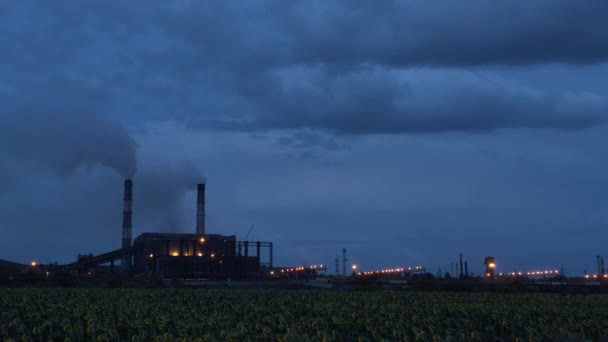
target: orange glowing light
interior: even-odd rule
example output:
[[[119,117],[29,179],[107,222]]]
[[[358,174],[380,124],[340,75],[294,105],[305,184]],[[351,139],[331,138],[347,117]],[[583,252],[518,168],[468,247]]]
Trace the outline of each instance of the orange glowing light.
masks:
[[[206,242],[205,241],[205,238],[200,238],[199,242],[200,241],[202,243]]]
[[[211,256],[211,258],[215,258],[215,253],[212,253]]]
[[[154,258],[154,254],[149,254],[149,258]]]
[[[202,252],[198,252],[197,255],[198,257],[202,257],[203,255],[203,253]]]
[[[32,267],[34,267],[38,264],[34,261],[32,261],[31,264]]]
[[[171,257],[172,256],[176,257],[179,256],[179,252],[175,251],[171,253]]]
[[[494,263],[489,263],[488,267],[491,268],[495,268],[496,266],[496,264]]]

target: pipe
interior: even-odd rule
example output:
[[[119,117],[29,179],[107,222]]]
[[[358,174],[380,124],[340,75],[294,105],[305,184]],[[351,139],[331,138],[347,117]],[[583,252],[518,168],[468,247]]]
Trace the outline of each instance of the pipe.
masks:
[[[205,233],[205,185],[204,183],[198,184],[197,189],[197,212],[196,229],[196,233],[200,235],[204,235]]]

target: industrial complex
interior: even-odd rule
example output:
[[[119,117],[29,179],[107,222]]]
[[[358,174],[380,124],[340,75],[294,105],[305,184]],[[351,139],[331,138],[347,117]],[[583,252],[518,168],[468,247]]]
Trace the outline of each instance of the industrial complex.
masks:
[[[121,248],[99,255],[79,255],[77,262],[61,265],[24,265],[7,261],[0,261],[0,273],[17,273],[28,269],[32,266],[36,266],[38,271],[55,273],[70,272],[77,274],[120,273],[132,277],[188,278],[193,279],[260,279],[269,275],[273,268],[273,242],[249,241],[237,241],[235,235],[208,234],[205,223],[205,184],[197,184],[197,195],[196,229],[190,234],[144,233],[132,240],[133,180],[124,181],[124,203]]]
[[[92,277],[117,274],[126,279],[188,279],[194,281],[236,281],[317,280],[328,278],[326,265],[301,265],[295,266],[277,265],[273,264],[273,242],[247,241],[248,233],[244,241],[238,241],[235,235],[210,234],[206,229],[205,216],[205,183],[197,184],[196,226],[190,234],[147,232],[132,239],[133,181],[127,178],[124,183],[121,248],[98,255],[78,255],[76,262],[61,265],[55,264],[42,265],[35,262],[26,265],[0,259],[0,278],[5,279],[28,273],[50,275],[67,274],[78,277]],[[422,266],[396,267],[378,270],[363,270],[353,264],[352,269],[347,267],[346,249],[342,249],[342,260],[336,255],[334,276],[342,279],[377,280],[386,280],[403,284],[410,280],[434,278],[464,280],[476,279],[488,282],[524,282],[535,284],[565,285],[567,278],[562,270],[546,270],[498,272],[496,259],[492,256],[484,257],[484,274],[474,277],[468,270],[468,261],[464,261],[461,253],[458,261],[451,263],[450,271],[442,274],[440,269],[435,276]],[[584,285],[608,286],[608,275],[605,271],[603,257],[597,255],[597,273],[585,273],[581,280]]]

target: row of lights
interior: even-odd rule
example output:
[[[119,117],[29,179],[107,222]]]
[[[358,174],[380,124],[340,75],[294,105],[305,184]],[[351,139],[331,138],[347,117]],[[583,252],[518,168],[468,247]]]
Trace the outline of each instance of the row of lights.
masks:
[[[585,274],[584,277],[586,279],[591,279],[589,278],[597,279],[601,277],[596,274],[593,274],[592,276],[588,274]],[[608,274],[604,274],[602,277],[605,279],[608,279]]]
[[[281,273],[292,272],[303,271],[307,269],[314,270],[320,269],[321,270],[325,270],[324,265],[322,264],[318,265],[312,265],[307,267],[305,266],[301,266],[290,268],[281,269]]]
[[[170,256],[176,257],[180,256],[180,253],[176,251],[174,251],[170,253]],[[154,254],[150,254],[149,253],[148,258],[152,259],[156,256]],[[198,252],[197,255],[198,257],[202,257],[205,255],[201,252]],[[215,258],[215,253],[211,253],[210,256],[211,258]],[[184,256],[192,256],[188,253],[184,253]]]
[[[528,276],[537,276],[552,275],[556,275],[560,273],[559,270],[546,270],[544,271],[534,271],[526,272],[527,277]],[[509,276],[523,276],[523,272],[510,272],[505,275]],[[504,274],[499,272],[499,276],[504,276]]]
[[[420,271],[424,269],[422,266],[417,266],[413,267],[403,268],[398,268],[379,270],[373,271],[359,272],[358,275],[368,275],[385,274],[398,273],[403,272]]]
[[[551,275],[555,275],[560,273],[559,270],[547,270],[543,271],[535,271],[527,272],[526,274],[529,276],[536,276]]]

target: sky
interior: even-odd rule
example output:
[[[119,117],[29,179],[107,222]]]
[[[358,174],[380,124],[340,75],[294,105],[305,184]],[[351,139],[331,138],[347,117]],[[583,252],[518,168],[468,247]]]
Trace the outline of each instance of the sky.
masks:
[[[516,0],[507,2],[426,0],[422,1],[313,0],[309,1],[79,0],[33,1],[0,0],[0,258],[21,262],[72,262],[80,252],[97,254],[120,248],[123,179],[134,178],[133,237],[145,232],[195,233],[196,183],[207,181],[207,232],[244,238],[252,224],[256,224],[248,240],[274,242],[275,265],[326,264],[333,273],[336,255],[345,247],[349,261],[363,270],[422,265],[432,272],[447,271],[461,252],[473,273],[482,273],[484,256],[495,256],[499,272],[563,268],[572,276],[595,270],[595,255],[608,255],[608,160],[604,151],[608,143],[608,29],[606,1]]]

